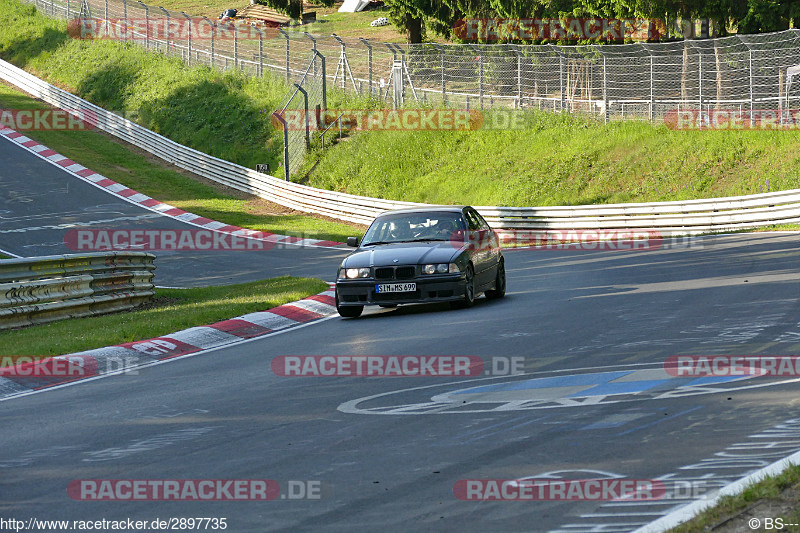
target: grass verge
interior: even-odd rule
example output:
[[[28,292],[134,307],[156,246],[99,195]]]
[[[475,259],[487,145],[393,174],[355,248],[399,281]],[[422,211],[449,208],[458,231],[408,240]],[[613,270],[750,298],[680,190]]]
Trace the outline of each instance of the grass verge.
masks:
[[[800,498],[800,466],[792,466],[775,476],[771,476],[749,486],[739,494],[722,498],[718,505],[704,511],[690,521],[670,530],[671,533],[699,533],[707,531],[741,531],[775,529],[786,531],[799,531],[798,527],[783,528],[779,527],[761,529],[749,527],[748,522],[749,518],[758,518],[763,523],[763,518],[782,518],[785,524],[800,523],[800,508],[797,503]]]
[[[356,133],[324,152],[314,151],[297,177],[312,186],[375,197],[442,204],[537,206],[663,201],[732,196],[800,187],[800,154],[796,151],[800,131],[673,131],[662,125],[633,122],[602,123],[581,117],[532,111],[514,117],[513,128],[508,116],[496,111],[483,115],[483,128],[471,131],[373,131]],[[80,41],[66,37],[64,23],[38,15],[32,6],[0,0],[0,6],[10,14],[8,23],[0,27],[0,55],[108,109],[120,110],[140,123],[186,145],[246,166],[278,162],[282,143],[267,117],[279,104],[288,89],[280,77],[249,78],[237,72],[220,73],[204,67],[187,67],[178,60],[110,41]],[[374,107],[375,102],[332,92],[328,104],[331,109],[360,109]]]
[[[52,130],[48,131],[24,131],[26,135],[69,157],[75,161],[129,187],[169,204],[211,219],[224,221],[229,224],[260,231],[343,242],[347,236],[359,233],[359,228],[342,223],[300,214],[253,196],[238,193],[192,175],[168,164],[148,153],[96,131],[75,131]],[[5,85],[0,85],[0,108],[9,109],[45,108],[49,106]]]
[[[506,121],[500,111],[484,114],[483,128],[471,131],[382,131],[358,132],[324,152],[317,150],[307,163],[308,185],[368,196],[428,203],[521,206],[569,205],[683,200],[752,194],[800,187],[800,157],[796,149],[800,136],[799,131],[673,131],[662,125],[634,122],[613,122],[607,125],[587,118],[536,111],[516,115],[518,125],[513,129],[491,127]]]
[[[329,285],[319,279],[299,278],[286,276],[263,281],[215,287],[183,289],[157,289],[156,300],[137,310],[93,317],[71,319],[9,331],[0,331],[0,344],[3,355],[54,356],[160,336],[190,327],[212,323],[251,312],[262,311],[324,291]]]

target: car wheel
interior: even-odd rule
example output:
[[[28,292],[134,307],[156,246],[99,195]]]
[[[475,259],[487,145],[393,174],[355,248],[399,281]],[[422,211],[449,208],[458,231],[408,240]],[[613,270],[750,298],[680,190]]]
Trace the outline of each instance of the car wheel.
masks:
[[[505,297],[506,287],[506,276],[504,266],[504,261],[500,261],[498,265],[495,283],[495,289],[486,291],[485,294],[488,299],[497,299]]]
[[[474,275],[474,271],[473,267],[470,263],[467,267],[465,275],[465,287],[463,299],[453,303],[453,306],[457,308],[464,308],[471,307],[474,303],[475,296]]]
[[[340,316],[347,318],[357,318],[362,314],[364,305],[344,306],[340,306],[339,303],[338,290],[335,296],[335,301],[337,310]]]

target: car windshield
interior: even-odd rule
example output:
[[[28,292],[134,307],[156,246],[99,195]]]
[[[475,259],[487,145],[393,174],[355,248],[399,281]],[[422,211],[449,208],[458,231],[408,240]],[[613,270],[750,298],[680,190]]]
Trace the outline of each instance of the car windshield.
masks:
[[[455,238],[462,241],[465,227],[465,222],[460,212],[430,212],[428,213],[404,213],[380,217],[374,221],[367,231],[363,239],[363,246],[388,243],[434,241],[448,241]]]

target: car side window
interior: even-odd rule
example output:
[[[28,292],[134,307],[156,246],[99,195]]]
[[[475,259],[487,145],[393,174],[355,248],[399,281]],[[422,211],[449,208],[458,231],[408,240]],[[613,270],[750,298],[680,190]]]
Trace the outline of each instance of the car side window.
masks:
[[[488,230],[492,229],[490,227],[483,217],[476,211],[474,211],[474,214],[478,219],[480,223],[481,229]]]
[[[474,230],[476,231],[482,229],[480,221],[476,215],[478,214],[471,210],[467,210],[465,214],[467,219],[468,225],[469,230]]]

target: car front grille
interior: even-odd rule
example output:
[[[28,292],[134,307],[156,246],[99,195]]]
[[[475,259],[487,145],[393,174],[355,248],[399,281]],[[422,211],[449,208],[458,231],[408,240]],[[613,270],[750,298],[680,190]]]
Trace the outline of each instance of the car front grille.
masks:
[[[387,268],[375,268],[375,278],[381,280],[394,279],[394,268],[391,267]]]
[[[397,267],[395,270],[395,275],[396,279],[409,279],[415,277],[415,267]]]
[[[380,280],[405,279],[413,279],[416,275],[416,267],[412,266],[401,266],[397,267],[387,267],[375,268],[375,279]]]

